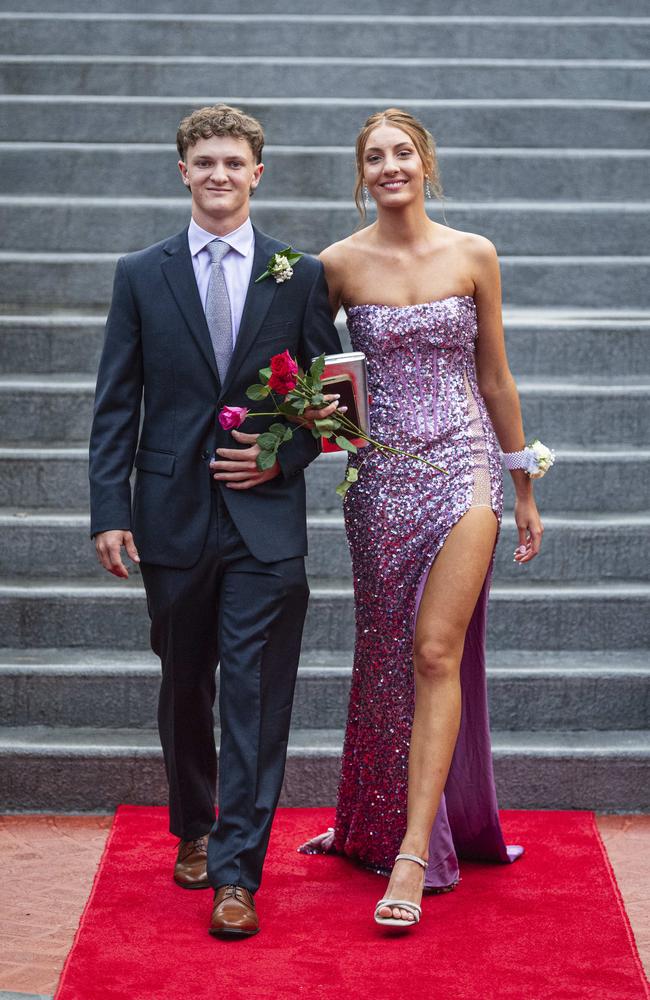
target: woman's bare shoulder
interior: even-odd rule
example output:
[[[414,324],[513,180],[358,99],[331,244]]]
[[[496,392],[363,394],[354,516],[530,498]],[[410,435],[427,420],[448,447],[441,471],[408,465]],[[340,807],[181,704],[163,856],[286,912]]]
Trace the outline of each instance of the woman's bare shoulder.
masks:
[[[454,229],[447,227],[447,239],[456,251],[464,253],[476,260],[482,260],[487,261],[496,258],[497,252],[493,243],[487,238],[479,234]]]
[[[332,244],[323,250],[319,256],[326,268],[338,269],[340,267],[345,267],[353,257],[363,251],[365,242],[363,231],[353,233],[349,236]]]

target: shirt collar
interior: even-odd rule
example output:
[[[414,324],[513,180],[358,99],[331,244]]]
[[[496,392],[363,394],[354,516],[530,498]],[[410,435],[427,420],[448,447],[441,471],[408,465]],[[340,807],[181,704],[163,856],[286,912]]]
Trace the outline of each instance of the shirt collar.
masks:
[[[191,256],[195,256],[211,242],[216,239],[220,239],[227,243],[243,257],[247,257],[251,251],[254,243],[254,233],[251,221],[249,216],[241,226],[232,232],[221,236],[209,232],[200,227],[192,217],[188,229],[188,240]]]

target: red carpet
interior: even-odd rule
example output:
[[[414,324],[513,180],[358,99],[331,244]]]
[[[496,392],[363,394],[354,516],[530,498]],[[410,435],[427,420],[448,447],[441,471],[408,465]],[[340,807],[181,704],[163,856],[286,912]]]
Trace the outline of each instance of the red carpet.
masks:
[[[178,889],[170,879],[176,841],[168,835],[166,809],[124,806],[118,810],[94,886],[60,982],[55,1000],[295,1000],[410,1000],[422,998],[453,1000],[640,1000],[647,996],[646,983],[614,879],[591,813],[507,811],[501,815],[508,842],[525,844],[528,853],[512,866],[463,864],[460,887],[448,895],[425,897],[422,923],[407,935],[394,936],[371,921],[374,904],[383,892],[384,880],[339,857],[297,855],[296,844],[329,825],[332,809],[284,809],[277,814],[262,887],[256,898],[263,929],[255,939],[224,943],[207,935],[212,893]]]

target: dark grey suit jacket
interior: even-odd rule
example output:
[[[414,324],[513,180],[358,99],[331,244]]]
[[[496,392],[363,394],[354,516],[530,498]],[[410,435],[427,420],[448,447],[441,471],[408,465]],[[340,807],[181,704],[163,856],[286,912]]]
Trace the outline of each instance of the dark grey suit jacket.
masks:
[[[255,284],[272,254],[286,246],[255,228],[254,265],[239,332],[225,384],[221,385],[193,269],[186,230],[168,240],[119,259],[98,376],[90,448],[91,534],[112,529],[132,530],[142,562],[184,568],[194,565],[202,552],[210,517],[211,485],[208,463],[216,447],[236,446],[230,432],[222,431],[216,416],[224,404],[261,410],[269,409],[267,402],[251,403],[244,394],[247,387],[258,381],[258,370],[268,364],[271,356],[288,349],[304,368],[317,354],[340,352],[340,341],[330,315],[322,264],[306,255],[295,265],[292,279],[278,285],[272,277]],[[307,553],[304,469],[319,453],[319,444],[308,430],[295,427],[293,440],[281,446],[278,456],[283,475],[246,491],[221,490],[229,512],[252,555],[266,563]],[[272,421],[272,417],[247,420],[242,430],[261,433]],[[132,502],[130,477],[134,464],[137,471]],[[140,427],[141,402],[144,393],[144,416]]]

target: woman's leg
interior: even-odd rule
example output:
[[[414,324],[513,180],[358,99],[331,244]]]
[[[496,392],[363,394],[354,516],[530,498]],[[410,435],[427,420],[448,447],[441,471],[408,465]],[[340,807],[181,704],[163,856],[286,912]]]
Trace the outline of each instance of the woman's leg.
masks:
[[[430,833],[445,785],[459,730],[461,701],[460,666],[466,632],[491,562],[497,531],[497,519],[489,507],[476,507],[470,509],[451,530],[431,568],[419,607],[414,638],[415,708],[409,756],[409,779],[406,832],[400,850],[427,859]],[[399,860],[394,867],[385,897],[421,901],[424,871],[412,862]],[[413,919],[407,911],[393,908],[392,915],[405,920]],[[391,917],[391,907],[381,907],[380,916]]]

